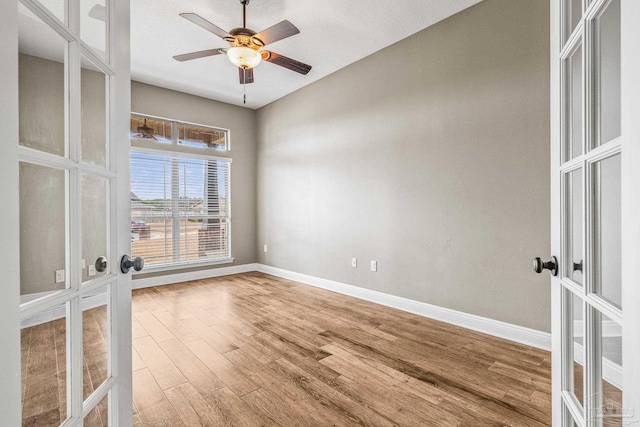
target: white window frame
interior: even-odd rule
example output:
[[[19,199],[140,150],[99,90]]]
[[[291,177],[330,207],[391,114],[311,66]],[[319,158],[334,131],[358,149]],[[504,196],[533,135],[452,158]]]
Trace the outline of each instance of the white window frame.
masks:
[[[131,153],[146,153],[170,156],[177,159],[182,158],[200,159],[227,162],[230,168],[232,163],[233,159],[223,155],[230,152],[230,131],[227,129],[194,123],[181,121],[133,112],[130,114],[134,116],[170,122],[172,126],[172,143],[160,143],[154,140],[136,137],[131,137]],[[227,226],[227,231],[226,235],[228,251],[228,256],[206,259],[187,260],[155,265],[151,264],[146,265],[143,271],[132,273],[136,275],[146,274],[156,272],[175,271],[186,269],[232,263],[235,259],[232,255],[232,223],[231,200],[231,168],[229,170],[228,185],[226,198],[227,202],[225,219]],[[210,148],[192,147],[179,144],[179,135],[177,131],[178,125],[192,125],[219,131],[226,132],[226,144],[224,150]],[[207,154],[213,152],[217,155]]]

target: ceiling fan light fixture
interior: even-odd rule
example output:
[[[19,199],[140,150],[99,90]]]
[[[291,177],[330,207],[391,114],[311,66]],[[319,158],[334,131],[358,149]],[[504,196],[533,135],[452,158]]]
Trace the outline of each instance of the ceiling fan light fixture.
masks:
[[[262,56],[260,52],[251,48],[247,47],[238,46],[236,47],[232,47],[227,50],[227,55],[230,61],[235,65],[242,68],[252,68],[258,65],[262,61]]]

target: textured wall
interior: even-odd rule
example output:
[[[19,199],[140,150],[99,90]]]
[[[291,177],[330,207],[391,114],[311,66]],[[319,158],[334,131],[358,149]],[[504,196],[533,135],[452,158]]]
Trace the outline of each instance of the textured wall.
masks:
[[[230,130],[230,155],[233,159],[231,181],[232,255],[235,259],[234,265],[238,265],[256,262],[256,172],[255,111],[187,94],[132,81],[132,111],[176,120],[220,127]],[[224,264],[219,267],[229,266],[229,264]],[[179,270],[182,272],[191,270]],[[150,277],[145,275],[140,277]]]
[[[549,7],[546,1],[514,0],[487,0],[265,107],[258,111],[258,245],[269,244],[268,253],[259,252],[259,262],[266,264],[545,331],[550,331],[549,276],[532,273],[531,258],[549,254]],[[378,261],[378,273],[369,271],[369,260]],[[351,257],[359,257],[359,267],[350,267]]]

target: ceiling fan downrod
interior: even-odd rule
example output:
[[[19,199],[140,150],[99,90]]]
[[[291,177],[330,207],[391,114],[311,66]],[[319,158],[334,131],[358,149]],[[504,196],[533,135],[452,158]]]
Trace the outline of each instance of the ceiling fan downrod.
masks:
[[[243,6],[243,28],[247,28],[246,17],[246,8],[250,1],[251,0],[240,0],[240,1]]]

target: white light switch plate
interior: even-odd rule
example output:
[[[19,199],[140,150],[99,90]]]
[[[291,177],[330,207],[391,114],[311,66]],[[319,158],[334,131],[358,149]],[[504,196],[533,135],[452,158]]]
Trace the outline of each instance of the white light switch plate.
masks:
[[[351,266],[354,268],[357,268],[357,258],[352,258],[351,262]]]
[[[96,272],[95,265],[89,265],[88,268],[88,276],[95,276],[96,274]]]
[[[263,246],[263,250],[265,253],[268,252],[268,246],[266,244]]]

